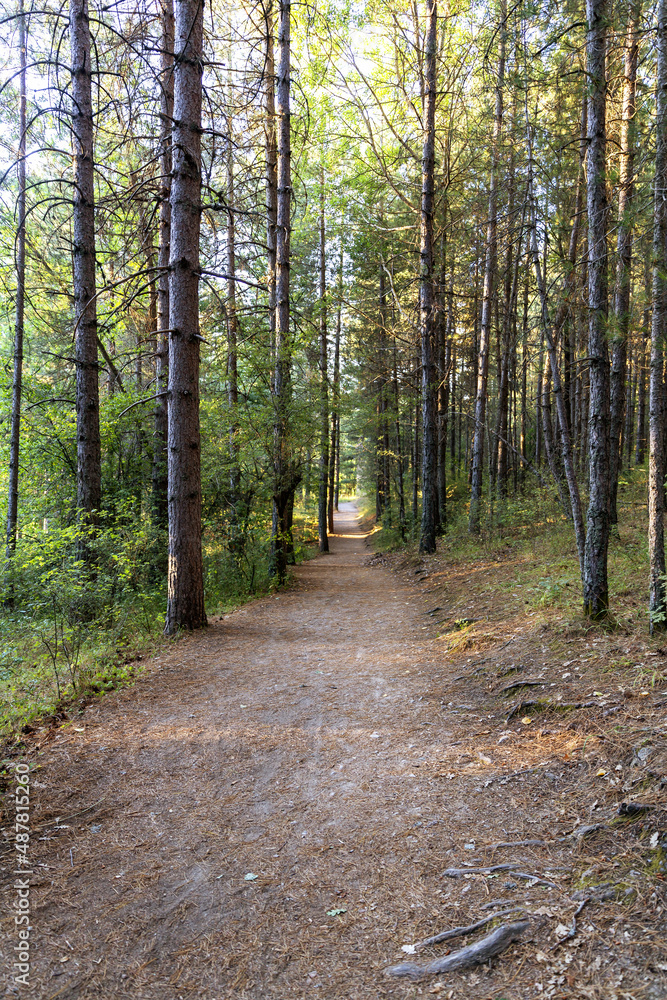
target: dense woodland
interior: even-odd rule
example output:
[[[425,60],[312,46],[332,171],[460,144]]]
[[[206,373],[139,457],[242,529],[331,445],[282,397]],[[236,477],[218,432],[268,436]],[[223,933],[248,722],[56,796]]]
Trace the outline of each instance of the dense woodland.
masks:
[[[282,582],[307,541],[310,516],[324,552],[340,494],[374,496],[377,522],[428,554],[462,517],[473,537],[507,517],[514,499],[549,491],[570,523],[579,555],[584,613],[596,621],[610,613],[606,552],[617,521],[617,483],[629,468],[649,464],[650,627],[665,626],[664,481],[667,452],[664,342],[667,298],[667,1],[472,2],[258,3],[206,6],[195,0],[52,6],[22,0],[3,9],[1,255],[3,495],[7,498],[3,590],[6,621],[32,623],[73,671],[82,632],[167,607],[165,631],[198,628],[221,596]]]

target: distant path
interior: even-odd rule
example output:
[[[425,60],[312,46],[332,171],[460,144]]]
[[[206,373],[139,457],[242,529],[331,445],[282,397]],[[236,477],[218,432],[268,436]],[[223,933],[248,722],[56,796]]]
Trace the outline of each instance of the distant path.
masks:
[[[423,904],[422,874],[442,852],[437,823],[442,811],[457,812],[431,773],[420,772],[421,763],[439,754],[448,737],[420,697],[435,650],[422,639],[419,597],[390,571],[373,565],[352,504],[345,504],[336,518],[330,553],[299,566],[291,590],[253,602],[196,635],[183,639],[129,690],[118,692],[89,707],[81,720],[47,745],[35,791],[42,817],[61,816],[61,830],[49,829],[48,840],[33,840],[33,860],[37,865],[33,984],[35,997],[200,998],[383,997],[381,969],[404,942],[401,915]],[[392,984],[390,996],[412,995],[411,988]]]

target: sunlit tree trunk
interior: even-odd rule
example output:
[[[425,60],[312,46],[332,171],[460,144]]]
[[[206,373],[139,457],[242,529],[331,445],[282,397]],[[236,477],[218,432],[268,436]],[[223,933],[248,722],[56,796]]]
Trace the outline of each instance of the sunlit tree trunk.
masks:
[[[621,448],[621,432],[626,400],[626,379],[628,340],[630,321],[631,265],[632,260],[634,183],[635,123],[635,96],[639,42],[638,29],[641,2],[634,0],[629,13],[625,44],[624,76],[620,138],[620,157],[616,283],[614,299],[614,322],[612,348],[610,404],[610,524],[617,524],[617,490]]]
[[[171,634],[180,628],[194,629],[207,624],[204,605],[201,509],[199,386],[200,343],[198,290],[200,266],[199,255],[201,200],[201,118],[202,96],[203,0],[175,0],[174,102],[170,282],[168,437],[168,508],[169,530],[168,599],[165,632]]]
[[[651,282],[650,259],[648,253],[645,257],[645,273],[644,277],[645,291],[645,300],[642,319],[641,344],[638,350],[638,359],[637,418],[635,440],[635,465],[642,465],[645,459],[646,437],[646,397],[647,347],[650,343],[650,316]]]
[[[96,288],[95,203],[94,180],[94,136],[92,90],[91,40],[87,0],[70,0],[70,32],[72,79],[72,131],[75,161],[75,175],[73,217],[73,294],[75,306],[76,406],[77,424],[77,505],[80,523],[85,527],[94,527],[98,524],[101,501],[101,453],[99,405]],[[88,558],[88,547],[84,544],[79,551],[83,559]]]
[[[589,86],[587,172],[589,302],[588,349],[590,381],[589,424],[589,492],[583,584],[585,614],[595,620],[605,617],[608,609],[607,557],[609,532],[610,435],[610,375],[607,337],[608,329],[606,153],[606,34],[608,15],[607,0],[587,0],[587,74]]]
[[[329,458],[328,513],[328,533],[334,533],[334,509],[337,509],[336,471],[339,442],[340,374],[340,350],[342,307],[343,270],[343,244],[341,238],[339,259],[338,282],[338,298],[336,314],[336,327],[334,351],[333,380],[333,386],[331,416],[331,432]]]
[[[469,531],[479,533],[481,526],[481,505],[484,455],[484,437],[486,424],[487,389],[491,331],[494,279],[497,255],[497,209],[500,161],[500,141],[503,119],[503,99],[505,64],[505,47],[507,8],[506,0],[500,0],[500,20],[495,112],[492,145],[492,159],[486,241],[484,278],[474,418],[470,508],[469,515]]]
[[[19,75],[19,116],[18,181],[16,251],[16,286],[10,443],[8,478],[8,499],[6,541],[6,559],[11,560],[16,547],[19,491],[18,487],[19,473],[21,418],[21,402],[23,382],[23,354],[25,286],[26,206],[26,151],[27,103],[26,80],[27,55],[26,50],[27,41],[26,22],[23,0],[20,0],[18,21],[20,70]]]
[[[437,34],[437,0],[429,0],[425,58],[424,139],[422,162],[421,228],[420,245],[420,304],[422,417],[423,432],[422,491],[422,515],[419,552],[433,553],[436,549],[436,535],[438,519],[437,498],[437,443],[436,386],[434,356],[434,322],[435,318],[433,232],[436,80]]]
[[[648,535],[650,570],[649,610],[651,631],[663,631],[667,625],[667,605],[665,579],[664,514],[665,507],[664,490],[665,475],[663,445],[664,435],[664,344],[667,313],[667,39],[667,0],[660,0],[658,7],[657,39],[656,156],[654,191],[653,256],[653,306],[651,334],[649,424],[649,526]]]
[[[320,324],[319,331],[320,402],[320,468],[318,506],[318,524],[319,552],[329,552],[328,533],[328,508],[327,504],[329,472],[329,417],[327,315],[326,254],[325,189],[324,166],[322,162],[320,174],[319,265]]]

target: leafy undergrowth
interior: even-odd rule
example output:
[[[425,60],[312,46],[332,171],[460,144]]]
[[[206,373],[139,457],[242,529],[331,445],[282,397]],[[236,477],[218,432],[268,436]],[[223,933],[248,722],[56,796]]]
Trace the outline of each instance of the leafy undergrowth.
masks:
[[[131,550],[118,543],[118,533],[107,532],[98,543],[100,553],[96,578],[85,577],[77,564],[63,569],[66,555],[76,541],[75,528],[41,535],[19,552],[13,587],[15,606],[6,606],[0,618],[0,741],[8,748],[37,725],[60,724],[93,698],[133,682],[145,659],[179,639],[163,637],[166,591],[164,577],[158,566],[143,578],[136,540]],[[235,554],[209,531],[203,541],[207,613],[211,616],[223,614],[277,588],[268,571],[268,538],[250,534]],[[298,563],[317,555],[317,514],[312,505],[296,509],[294,520],[295,558]],[[143,541],[148,546],[156,541],[147,537]]]
[[[456,798],[458,785],[474,780],[479,806],[490,813],[509,806],[508,827],[524,831],[502,846],[485,844],[479,807],[475,812],[478,827],[453,855],[452,866],[509,864],[559,885],[566,903],[531,912],[549,927],[550,948],[535,953],[535,996],[660,997],[667,961],[665,943],[667,901],[667,639],[648,635],[645,477],[639,472],[622,485],[619,529],[611,540],[609,564],[611,618],[595,626],[582,616],[578,566],[571,526],[537,497],[533,521],[518,517],[475,539],[468,535],[464,511],[439,544],[437,555],[421,556],[413,542],[401,550],[382,540],[382,528],[371,537],[377,551],[370,561],[385,562],[424,596],[423,632],[442,648],[443,674],[432,677],[420,696],[458,719],[459,729],[437,772]],[[504,903],[520,902],[530,915],[532,907],[516,897],[524,884],[509,869],[466,875],[502,894]],[[583,978],[596,985],[589,993],[578,988]],[[583,904],[579,917],[572,923],[574,910]]]

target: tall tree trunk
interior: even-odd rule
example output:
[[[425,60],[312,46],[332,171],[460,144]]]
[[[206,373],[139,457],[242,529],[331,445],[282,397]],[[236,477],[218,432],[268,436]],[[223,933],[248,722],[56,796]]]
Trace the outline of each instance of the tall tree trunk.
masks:
[[[291,403],[290,273],[291,191],[290,34],[291,0],[280,0],[279,49],[279,62],[276,87],[278,128],[277,163],[276,281],[276,337],[274,383],[274,468],[271,571],[281,583],[285,579],[288,556],[291,546],[290,505],[296,485],[289,442],[289,422]]]
[[[629,393],[625,408],[625,417],[622,438],[624,448],[620,450],[621,462],[619,469],[622,464],[622,450],[626,451],[626,468],[630,467],[633,453],[634,417],[638,382],[637,373],[637,350],[632,348],[632,344],[629,340],[628,347],[628,387]]]
[[[334,351],[333,388],[331,415],[331,431],[329,461],[328,514],[328,527],[329,533],[334,533],[334,507],[337,511],[336,471],[338,448],[339,415],[340,399],[340,348],[342,309],[343,272],[343,243],[341,237],[338,270],[338,296],[336,316],[336,327]]]
[[[418,402],[415,407],[414,416],[414,433],[412,455],[412,509],[413,529],[416,534],[419,512],[418,497],[420,464],[419,460],[420,452],[420,408]]]
[[[510,417],[510,381],[511,355],[515,347],[514,336],[520,260],[527,198],[525,198],[515,255],[514,257],[514,233],[510,233],[506,258],[505,300],[502,329],[502,344],[497,429],[497,486],[500,496],[506,497],[508,492]],[[508,218],[512,221],[514,210],[514,156],[512,155],[510,164]],[[513,118],[517,118],[515,107]]]
[[[529,361],[528,344],[528,317],[529,295],[529,271],[526,267],[524,286],[522,329],[521,389],[520,445],[521,465],[521,479],[523,480],[527,457],[527,429],[528,425],[527,404],[527,387]]]
[[[389,446],[387,428],[387,368],[386,299],[386,280],[383,262],[380,258],[378,280],[379,290],[378,313],[378,342],[376,386],[377,390],[376,411],[376,520],[389,525],[391,520],[388,461]]]
[[[440,247],[440,263],[437,287],[436,311],[434,327],[437,374],[437,467],[438,529],[444,532],[446,524],[447,451],[448,438],[447,436],[449,395],[445,388],[445,373],[447,366],[447,340],[448,334],[446,305],[447,301],[446,291],[447,283],[447,191],[445,170],[442,184],[445,189]]]
[[[585,182],[585,162],[587,143],[587,96],[585,93],[582,102],[579,150],[579,162],[573,219],[568,252],[568,267],[566,273],[565,286],[566,294],[570,300],[571,309],[574,305],[576,292],[576,262],[583,207],[583,197]],[[572,321],[568,310],[563,330],[563,388],[571,435],[574,440],[573,398],[574,364],[576,353],[576,325]]]
[[[320,249],[319,272],[320,312],[319,339],[320,391],[320,470],[318,508],[318,520],[319,552],[329,552],[328,533],[328,508],[329,450],[329,419],[327,315],[326,258],[325,190],[324,165],[322,161],[320,173],[320,208],[319,231]]]
[[[236,243],[235,194],[233,120],[231,108],[233,92],[232,81],[232,50],[228,54],[228,86],[230,110],[227,116],[227,198],[227,358],[229,422],[229,448],[230,470],[229,478],[231,517],[231,546],[237,556],[242,542],[244,512],[242,511],[238,404],[238,320],[236,296]]]
[[[83,527],[94,527],[98,524],[101,501],[101,450],[99,412],[98,358],[97,334],[94,163],[91,46],[88,0],[70,0],[70,33],[72,76],[72,132],[75,156],[75,174],[73,220],[73,293],[75,305],[76,408],[77,420],[77,505],[79,520]],[[81,558],[91,558],[85,542],[80,549]]]
[[[612,347],[610,415],[610,525],[617,524],[617,490],[621,448],[621,435],[626,395],[626,376],[630,310],[631,272],[633,223],[635,131],[635,97],[639,41],[638,30],[641,0],[634,0],[629,11],[625,45],[624,75],[620,137],[620,158],[616,284],[614,300],[614,323]]]
[[[393,353],[393,385],[394,391],[395,425],[398,483],[399,521],[399,527],[401,538],[405,540],[406,514],[404,484],[404,474],[400,419],[400,405],[398,381],[396,338],[394,336]]]
[[[665,350],[664,345],[667,315],[667,35],[667,0],[659,0],[657,16],[656,156],[654,198],[653,247],[653,305],[651,337],[649,423],[649,488],[648,492],[649,522],[648,534],[650,569],[649,613],[651,631],[663,631],[667,626],[667,597],[665,581],[664,512],[665,508],[664,487],[665,473],[663,447],[664,436],[663,375]]]
[[[165,634],[172,634],[180,628],[194,629],[206,625],[203,580],[201,505],[199,387],[200,344],[198,291],[200,266],[202,66],[203,50],[203,0],[175,0],[174,113],[172,159],[170,285],[168,435],[168,513],[169,531],[168,596]]]
[[[469,514],[469,531],[479,533],[481,526],[481,505],[484,455],[484,436],[486,424],[487,389],[494,285],[497,254],[497,209],[500,163],[500,141],[503,119],[503,111],[507,6],[506,0],[500,0],[500,22],[496,98],[492,145],[492,159],[485,255],[485,263],[482,310],[477,372],[477,381],[474,418],[470,509]]]
[[[586,0],[587,34],[587,73],[589,85],[587,172],[589,297],[588,349],[590,380],[589,437],[589,499],[583,581],[584,613],[595,620],[605,617],[608,610],[607,554],[609,533],[610,419],[610,376],[607,337],[608,302],[607,271],[606,121],[606,31],[608,16],[607,0]]]
[[[637,415],[635,459],[635,465],[642,465],[645,458],[646,436],[646,381],[647,359],[647,345],[650,341],[650,307],[651,287],[650,256],[645,254],[645,298],[642,321],[641,342],[638,352],[638,363]]]
[[[18,487],[19,472],[23,357],[25,286],[26,202],[27,93],[26,89],[27,43],[26,20],[23,0],[19,0],[19,58],[20,62],[19,83],[19,121],[17,221],[16,244],[16,285],[11,419],[9,466],[8,473],[8,499],[6,541],[6,558],[9,563],[16,549],[19,492]],[[13,596],[11,586],[7,597],[10,603]]]
[[[160,188],[157,301],[156,402],[154,417],[154,435],[152,482],[153,523],[166,529],[168,518],[167,436],[168,432],[167,402],[169,341],[169,269],[171,234],[171,180],[172,158],[171,145],[174,91],[174,23],[173,0],[161,0],[161,19],[160,136]]]
[[[380,328],[380,338],[381,392],[380,396],[381,410],[381,470],[383,486],[384,518],[382,523],[391,528],[392,522],[391,493],[391,458],[389,434],[389,415],[390,404],[389,400],[390,386],[389,371],[391,370],[389,362],[389,351],[387,331],[387,310],[386,281],[383,267],[380,274],[379,320]]]
[[[457,400],[461,407],[461,401],[457,394],[457,359],[456,342],[453,340],[451,351],[451,386],[450,409],[450,474],[453,480],[456,474],[456,443],[457,421]],[[455,330],[453,311],[452,313],[452,330]],[[458,417],[459,426],[461,417],[459,412]]]
[[[266,223],[267,231],[267,244],[268,274],[267,278],[270,334],[271,350],[275,360],[276,312],[276,252],[278,197],[276,121],[275,96],[275,77],[272,0],[266,6],[265,95],[265,176],[267,219]]]
[[[341,439],[340,430],[341,422],[339,409],[336,418],[336,453],[334,507],[335,511],[338,512],[339,508],[340,484],[340,453]]]
[[[433,258],[433,223],[436,85],[437,31],[437,0],[429,0],[425,55],[424,136],[422,172],[420,259],[420,284],[421,375],[423,422],[422,501],[422,515],[419,551],[429,553],[435,552],[438,517],[437,502],[437,456],[436,391],[434,357],[434,322],[435,316]]]

